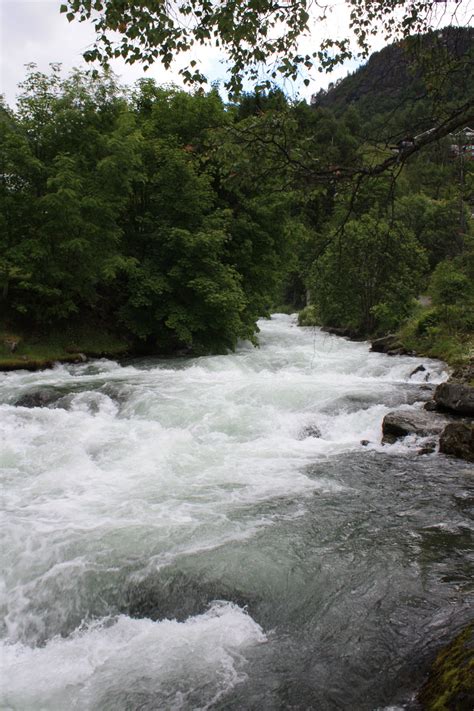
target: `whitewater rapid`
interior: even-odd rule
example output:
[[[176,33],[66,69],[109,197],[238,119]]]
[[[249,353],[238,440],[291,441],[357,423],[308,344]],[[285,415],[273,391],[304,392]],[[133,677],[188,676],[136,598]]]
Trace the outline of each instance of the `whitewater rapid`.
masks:
[[[1,707],[11,709],[176,709],[223,708],[236,691],[251,687],[253,669],[275,659],[279,620],[275,601],[308,593],[305,564],[308,542],[318,540],[296,532],[320,518],[311,513],[313,505],[335,507],[334,523],[357,490],[357,461],[399,461],[416,456],[413,439],[383,449],[380,442],[382,416],[395,406],[420,408],[423,390],[448,376],[440,362],[370,353],[368,343],[354,343],[311,329],[298,328],[293,317],[277,315],[260,323],[260,348],[242,343],[234,354],[193,359],[143,360],[120,364],[103,360],[36,373],[18,372],[0,375],[0,465],[3,479],[2,688]],[[54,391],[57,397],[49,407],[31,408],[14,405],[22,396],[40,388]],[[249,690],[235,708],[280,708],[273,697]],[[335,467],[349,462],[350,481],[334,474]],[[421,361],[428,370],[411,375]],[[332,564],[321,548],[321,564]]]

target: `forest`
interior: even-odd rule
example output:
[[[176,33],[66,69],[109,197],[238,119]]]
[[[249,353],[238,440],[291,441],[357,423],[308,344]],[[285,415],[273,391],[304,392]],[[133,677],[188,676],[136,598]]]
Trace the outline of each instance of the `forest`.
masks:
[[[471,214],[474,208],[474,163],[463,126],[402,161],[405,137],[428,134],[432,126],[462,94],[473,90],[473,71],[425,91],[434,67],[413,76],[400,58],[400,45],[391,45],[329,91],[316,94],[311,103],[289,97],[277,86],[253,90],[225,102],[217,86],[186,91],[145,78],[132,87],[122,86],[111,71],[76,71],[65,77],[57,64],[46,75],[30,64],[15,108],[0,104],[0,304],[3,336],[0,357],[7,358],[55,353],[132,354],[222,353],[234,349],[240,338],[258,343],[257,319],[276,310],[301,311],[300,323],[344,328],[356,338],[373,337],[397,330],[408,347],[455,363],[470,353],[474,320],[474,247]],[[431,35],[459,59],[472,55],[472,29],[449,29]],[[366,169],[390,160],[389,172]]]

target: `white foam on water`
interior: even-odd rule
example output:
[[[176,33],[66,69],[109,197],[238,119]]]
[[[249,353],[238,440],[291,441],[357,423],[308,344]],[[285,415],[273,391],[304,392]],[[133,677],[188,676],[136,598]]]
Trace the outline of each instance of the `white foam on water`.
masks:
[[[123,615],[111,620],[101,620],[78,631],[66,639],[55,637],[42,647],[32,648],[19,644],[3,645],[1,651],[2,684],[1,699],[2,708],[20,709],[24,711],[78,709],[84,710],[138,708],[143,698],[153,699],[155,708],[207,708],[245,678],[245,651],[266,641],[263,631],[244,610],[231,603],[215,602],[206,613],[181,622],[170,620],[155,622],[148,619],[132,619]],[[198,705],[193,702],[197,697],[200,701]]]
[[[260,529],[278,519],[278,501],[294,503],[294,512],[282,505],[281,516],[301,516],[301,501],[314,494],[337,493],[343,488],[334,481],[312,476],[308,464],[360,448],[361,438],[379,443],[382,417],[391,408],[385,403],[411,382],[410,374],[423,361],[432,383],[447,377],[438,362],[370,353],[368,343],[354,343],[315,330],[297,328],[294,318],[278,314],[270,321],[261,322],[260,349],[242,343],[235,354],[194,359],[146,361],[124,366],[104,360],[37,373],[15,372],[0,376],[0,467],[2,471],[4,499],[2,556],[5,578],[0,591],[0,604],[5,617],[8,665],[15,650],[18,676],[13,693],[18,708],[66,708],[65,699],[76,699],[82,683],[96,695],[103,663],[114,680],[113,664],[126,679],[128,663],[132,677],[138,672],[132,651],[146,639],[154,651],[153,664],[165,664],[167,629],[180,636],[183,630],[223,629],[228,623],[251,624],[245,613],[230,606],[186,624],[118,619],[113,625],[93,627],[62,640],[51,635],[67,633],[88,614],[89,597],[100,602],[101,586],[120,584],[120,571],[154,571],[182,556],[253,538]],[[54,388],[63,398],[49,408],[14,407],[20,396],[39,388]],[[124,641],[118,657],[103,651],[115,634]],[[198,653],[215,660],[215,675],[223,674],[218,643],[215,657],[198,647]],[[66,682],[56,681],[54,669],[63,658]],[[76,679],[72,664],[78,649],[85,653],[85,661],[78,664]],[[318,428],[320,436],[305,436],[310,427]],[[178,649],[175,667],[185,663]],[[41,681],[40,668],[53,685]],[[271,512],[264,509],[268,502],[274,502]]]

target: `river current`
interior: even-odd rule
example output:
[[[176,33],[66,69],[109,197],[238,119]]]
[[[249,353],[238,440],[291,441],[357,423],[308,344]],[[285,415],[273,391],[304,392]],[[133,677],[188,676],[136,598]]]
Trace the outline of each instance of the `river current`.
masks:
[[[298,328],[291,316],[278,315],[260,323],[260,348],[242,344],[234,354],[191,359],[130,361],[122,364],[103,360],[36,373],[18,372],[0,375],[0,465],[3,477],[2,685],[0,707],[17,711],[138,711],[190,709],[364,711],[417,708],[413,698],[434,651],[468,621],[472,607],[472,478],[468,464],[438,454],[418,455],[420,443],[412,438],[384,447],[380,444],[382,416],[395,407],[420,408],[429,386],[448,377],[440,362],[370,353],[368,343],[354,343],[315,330]],[[54,390],[58,398],[48,408],[15,407],[20,396],[40,388]],[[411,375],[421,362],[428,370]]]

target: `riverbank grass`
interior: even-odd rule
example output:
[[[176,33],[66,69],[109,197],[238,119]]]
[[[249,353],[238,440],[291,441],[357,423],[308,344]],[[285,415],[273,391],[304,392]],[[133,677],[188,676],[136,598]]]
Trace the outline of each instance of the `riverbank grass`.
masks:
[[[25,331],[0,330],[0,370],[29,369],[33,370],[49,367],[56,362],[78,362],[83,356],[92,357],[118,357],[126,355],[130,345],[124,339],[101,328],[93,326],[84,326],[80,327],[67,327],[60,332],[29,333]]]
[[[470,329],[456,327],[455,323],[441,317],[438,309],[428,306],[418,305],[415,312],[400,328],[397,335],[400,342],[408,351],[415,351],[417,355],[440,359],[454,367],[462,365],[474,357],[474,333]]]

